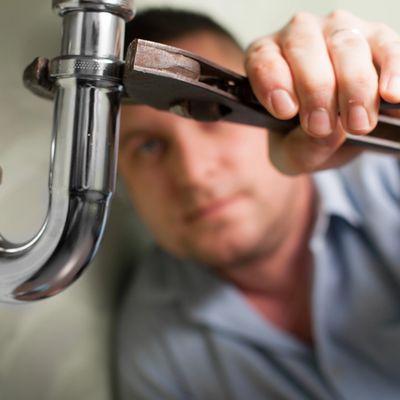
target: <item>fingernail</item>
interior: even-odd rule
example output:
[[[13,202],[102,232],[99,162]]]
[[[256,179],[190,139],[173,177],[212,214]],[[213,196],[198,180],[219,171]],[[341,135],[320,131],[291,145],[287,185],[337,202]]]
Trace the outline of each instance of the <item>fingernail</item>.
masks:
[[[400,76],[392,76],[387,85],[386,90],[398,96],[400,96]]]
[[[308,121],[308,129],[311,133],[321,137],[325,137],[332,133],[332,127],[330,117],[328,111],[324,108],[319,108],[311,112],[309,116]]]
[[[349,110],[348,117],[348,126],[351,130],[356,131],[364,131],[369,129],[370,128],[370,124],[368,114],[364,106],[358,105],[352,105]]]
[[[271,95],[271,105],[275,114],[279,116],[286,116],[294,114],[297,110],[296,105],[289,93],[285,90],[281,89],[276,89],[278,90],[273,91]]]

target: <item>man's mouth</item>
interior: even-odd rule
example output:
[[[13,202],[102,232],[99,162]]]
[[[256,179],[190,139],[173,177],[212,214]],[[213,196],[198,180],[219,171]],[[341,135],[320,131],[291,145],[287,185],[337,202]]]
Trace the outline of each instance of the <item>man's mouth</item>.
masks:
[[[196,208],[190,212],[185,215],[185,221],[189,223],[197,222],[197,221],[217,218],[227,211],[227,209],[239,200],[239,195],[232,195],[234,196],[227,197],[222,199],[216,200],[206,205]]]

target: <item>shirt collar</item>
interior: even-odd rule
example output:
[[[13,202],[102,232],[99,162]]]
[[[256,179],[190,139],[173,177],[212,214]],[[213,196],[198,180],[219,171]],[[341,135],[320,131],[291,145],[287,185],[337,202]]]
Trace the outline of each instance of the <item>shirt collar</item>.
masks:
[[[355,227],[362,225],[362,217],[351,197],[350,193],[341,169],[323,171],[313,174],[313,180],[317,191],[319,203],[319,214],[326,216],[324,217],[336,216],[340,217]]]
[[[216,331],[223,332],[225,336],[235,337],[240,340],[246,340],[257,344],[274,352],[282,352],[293,354],[307,354],[308,348],[300,342],[277,328],[262,317],[245,299],[237,287],[215,275],[204,266],[198,265],[193,265],[186,270],[191,274],[184,292],[183,311],[193,321],[201,325],[211,327]]]

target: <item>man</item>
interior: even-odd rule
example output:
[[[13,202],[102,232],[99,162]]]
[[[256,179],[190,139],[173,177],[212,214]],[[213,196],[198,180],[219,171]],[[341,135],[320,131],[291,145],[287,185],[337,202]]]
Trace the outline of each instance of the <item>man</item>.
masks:
[[[385,26],[367,23],[343,11],[322,18],[300,13],[282,30],[255,42],[244,55],[229,34],[206,18],[182,11],[150,11],[137,17],[128,29],[128,43],[135,37],[159,41],[189,50],[242,74],[244,65],[258,99],[276,117],[286,119],[300,113],[301,127],[286,136],[257,128],[224,122],[201,123],[144,106],[123,106],[121,125],[120,170],[135,207],[158,243],[136,272],[122,310],[119,331],[119,380],[122,399],[397,399],[400,392],[399,307],[400,261],[400,177],[398,159],[367,154],[344,166],[349,157],[341,147],[346,133],[367,134],[376,126],[379,96],[390,102],[400,102],[400,59],[398,35]],[[342,168],[309,174],[333,166]]]

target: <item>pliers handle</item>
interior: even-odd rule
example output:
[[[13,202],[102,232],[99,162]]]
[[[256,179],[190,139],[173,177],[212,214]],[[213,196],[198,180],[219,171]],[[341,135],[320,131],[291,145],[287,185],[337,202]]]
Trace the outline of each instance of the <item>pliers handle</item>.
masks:
[[[286,133],[293,129],[300,124],[298,116],[289,120],[280,120],[274,117],[259,103],[254,94],[247,78],[215,64],[190,52],[170,46],[158,43],[137,39],[130,44],[126,57],[123,82],[126,94],[129,102],[148,105],[161,110],[171,111],[180,115],[202,121],[226,121],[262,127]],[[367,135],[347,135],[347,142],[400,153],[400,121],[380,114],[378,128]],[[391,104],[382,100],[380,104],[380,110],[400,108],[400,104]]]

